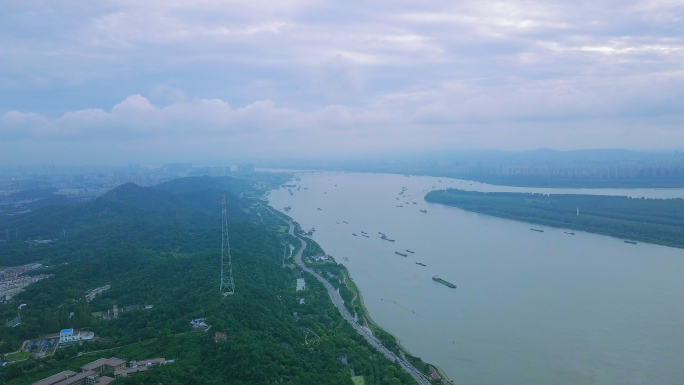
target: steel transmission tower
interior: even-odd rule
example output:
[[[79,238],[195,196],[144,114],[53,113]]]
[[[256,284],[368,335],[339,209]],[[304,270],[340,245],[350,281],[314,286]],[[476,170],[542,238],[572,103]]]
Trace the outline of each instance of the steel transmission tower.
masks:
[[[232,272],[232,265],[229,241],[226,208],[226,199],[224,194],[222,201],[222,234],[221,257],[221,270],[220,293],[225,296],[234,294],[235,290]],[[227,263],[225,260],[227,255]]]

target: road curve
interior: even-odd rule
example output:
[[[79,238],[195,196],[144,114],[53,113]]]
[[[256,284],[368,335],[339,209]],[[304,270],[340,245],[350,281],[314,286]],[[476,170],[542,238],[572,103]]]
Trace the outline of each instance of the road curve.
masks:
[[[325,286],[334,305],[355,330],[361,335],[374,347],[390,360],[399,363],[401,367],[405,370],[421,385],[430,385],[430,383],[425,375],[419,371],[412,365],[408,361],[397,356],[383,345],[378,338],[374,336],[371,330],[360,325],[344,306],[344,302],[337,290],[334,289],[332,285],[315,271],[304,264],[302,260],[302,254],[308,243],[300,237],[301,247],[295,256],[296,263],[304,270],[312,275]],[[294,236],[294,225],[292,221],[287,221],[289,228],[289,234]]]

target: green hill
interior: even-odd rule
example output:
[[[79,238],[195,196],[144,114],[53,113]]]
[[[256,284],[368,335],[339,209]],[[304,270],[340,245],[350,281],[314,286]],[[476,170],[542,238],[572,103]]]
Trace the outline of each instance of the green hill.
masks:
[[[147,188],[127,183],[92,201],[71,206],[61,205],[42,208],[30,213],[0,219],[0,226],[19,229],[20,239],[0,244],[0,266],[39,261],[49,266],[36,272],[53,276],[30,286],[15,298],[16,302],[0,305],[0,319],[14,317],[18,302],[27,304],[22,311],[22,324],[15,328],[0,328],[0,352],[9,352],[18,348],[24,340],[69,327],[94,331],[103,340],[58,350],[54,356],[14,363],[0,369],[0,383],[29,384],[65,369],[76,370],[85,362],[102,356],[141,359],[159,356],[178,361],[116,382],[124,384],[352,384],[350,369],[365,377],[367,384],[414,383],[410,376],[374,350],[341,317],[330,301],[325,288],[313,278],[305,275],[307,289],[296,293],[296,280],[303,272],[282,267],[283,240],[276,230],[281,224],[273,216],[250,207],[254,202],[239,197],[252,188],[236,180],[197,177],[178,180]],[[220,201],[223,194],[227,196],[230,238],[236,293],[226,298],[218,294],[221,235]],[[209,332],[192,333],[190,320],[201,316],[212,326]],[[104,320],[93,317],[93,313],[107,312],[114,305],[124,310],[117,319]],[[112,285],[89,303],[84,299],[85,291],[105,285]],[[21,241],[30,237],[55,238],[54,242],[30,247]],[[215,344],[212,338],[215,331],[226,332],[227,340]],[[338,358],[347,356],[346,366]]]

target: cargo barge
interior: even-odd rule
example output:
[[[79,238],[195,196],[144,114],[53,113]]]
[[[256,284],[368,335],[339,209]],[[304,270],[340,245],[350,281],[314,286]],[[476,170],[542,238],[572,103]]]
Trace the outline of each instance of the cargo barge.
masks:
[[[407,257],[407,254],[398,252],[399,251],[395,251],[395,254],[405,257]]]
[[[416,264],[422,266],[426,266],[426,264],[420,262],[416,262]]]
[[[628,240],[624,240],[624,243],[633,244],[637,244],[637,242],[635,241]]]
[[[532,231],[539,232],[544,232],[544,230],[537,229],[533,228],[529,229]]]
[[[448,287],[452,288],[456,288],[457,286],[449,282],[444,280],[437,275],[431,278],[433,279],[433,280],[442,284]]]

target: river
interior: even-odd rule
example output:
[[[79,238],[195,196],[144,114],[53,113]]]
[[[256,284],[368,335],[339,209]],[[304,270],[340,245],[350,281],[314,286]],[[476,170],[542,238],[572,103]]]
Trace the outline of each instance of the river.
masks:
[[[520,191],[558,193],[592,193],[669,198],[684,197],[684,189],[596,190],[552,189],[494,186],[445,178],[377,174],[325,172],[296,174],[302,180],[289,182],[301,188],[273,190],[269,196],[270,205],[279,210],[291,205],[288,214],[306,229],[315,227],[314,239],[340,263],[343,257],[374,321],[398,338],[411,353],[439,366],[458,384],[663,384],[684,383],[684,367],[681,363],[684,340],[684,250],[640,243],[635,246],[614,238],[575,231],[576,235],[565,234],[563,230],[536,225],[543,233],[530,231],[529,224],[467,212],[456,208],[426,203],[422,197],[434,188],[456,187],[482,191]],[[430,279],[436,274],[458,285],[457,289],[446,288]],[[385,233],[394,243],[380,239],[379,231]],[[406,253],[408,257],[398,256],[395,251]]]

